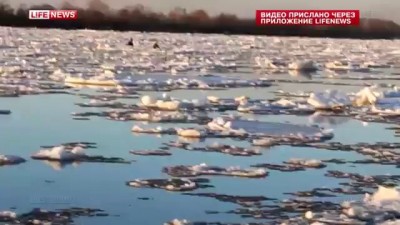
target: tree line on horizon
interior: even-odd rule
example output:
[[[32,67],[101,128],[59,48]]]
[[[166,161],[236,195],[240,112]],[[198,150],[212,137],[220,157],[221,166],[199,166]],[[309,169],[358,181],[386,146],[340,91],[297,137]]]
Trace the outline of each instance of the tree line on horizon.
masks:
[[[201,33],[245,34],[250,35],[269,35],[292,36],[324,37],[343,38],[358,38],[362,39],[377,38],[382,38],[391,39],[400,37],[400,26],[392,21],[376,19],[361,19],[360,26],[353,26],[349,27],[341,26],[325,26],[321,27],[303,26],[256,26],[255,19],[238,18],[235,14],[220,13],[219,15],[211,16],[204,10],[200,9],[189,12],[185,9],[179,7],[172,10],[168,13],[164,13],[156,12],[140,4],[126,7],[118,10],[114,10],[108,5],[100,0],[91,0],[86,8],[77,7],[65,1],[59,8],[48,4],[28,6],[22,5],[15,9],[6,3],[0,3],[0,26],[28,27],[49,28],[74,29],[112,30],[125,31],[166,32]],[[28,20],[28,12],[32,9],[74,9],[78,10],[78,19],[73,21]]]

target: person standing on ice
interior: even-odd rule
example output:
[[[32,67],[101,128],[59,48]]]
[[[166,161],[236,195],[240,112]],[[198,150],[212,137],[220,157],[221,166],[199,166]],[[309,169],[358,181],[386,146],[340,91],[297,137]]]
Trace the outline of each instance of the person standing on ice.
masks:
[[[161,50],[160,46],[159,46],[158,42],[155,42],[153,45],[153,49],[157,49]],[[166,54],[168,53],[165,52],[164,60],[166,63],[167,59],[167,55]]]
[[[153,49],[160,49],[160,45],[159,47],[158,42],[155,42],[153,46]]]
[[[130,38],[130,39],[127,44],[129,46],[134,46],[133,43],[133,38]]]

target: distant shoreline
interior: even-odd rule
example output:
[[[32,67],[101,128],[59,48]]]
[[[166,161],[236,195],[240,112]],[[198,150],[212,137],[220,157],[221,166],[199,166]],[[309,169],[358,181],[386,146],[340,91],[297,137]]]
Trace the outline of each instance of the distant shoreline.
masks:
[[[323,27],[301,26],[256,26],[255,19],[242,19],[230,14],[226,14],[222,13],[216,16],[210,16],[203,10],[196,10],[192,12],[188,12],[184,9],[179,8],[174,10],[167,14],[153,12],[140,5],[132,7],[128,7],[117,11],[111,9],[104,3],[99,0],[93,0],[88,9],[80,9],[67,3],[58,9],[78,9],[78,19],[73,21],[37,20],[28,20],[28,11],[31,9],[57,9],[50,5],[42,5],[25,8],[13,9],[5,3],[0,3],[0,26],[16,27],[45,28],[51,28],[71,30],[85,29],[100,30],[151,32],[188,33],[218,34],[241,35],[291,36],[304,37],[327,38],[368,39],[400,39],[400,26],[392,21],[376,19],[361,19],[360,26],[355,27],[337,26]]]
[[[233,36],[238,35],[261,36],[275,36],[288,37],[321,38],[344,39],[349,39],[372,40],[395,40],[400,39],[400,34],[375,33],[371,32],[366,32],[354,33],[350,35],[346,33],[340,34],[342,33],[331,32],[333,33],[327,32],[320,34],[316,32],[305,33],[301,32],[297,33],[285,30],[265,32],[265,33],[256,31],[252,32],[240,32],[218,31],[197,30],[193,30],[189,29],[188,30],[166,29],[125,29],[109,27],[96,27],[70,26],[72,25],[63,26],[62,24],[58,25],[31,24],[27,25],[18,25],[2,24],[0,21],[0,26],[4,27],[19,28],[51,29],[74,30],[89,30],[106,31],[129,32],[146,32],[150,33],[155,32],[180,34],[178,33],[187,34],[214,34],[231,35]]]

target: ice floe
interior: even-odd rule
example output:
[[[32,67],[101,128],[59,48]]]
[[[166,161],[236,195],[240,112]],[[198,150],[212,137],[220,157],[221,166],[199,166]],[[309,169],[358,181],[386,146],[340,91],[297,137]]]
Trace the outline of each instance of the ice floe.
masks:
[[[148,129],[140,127],[141,126],[135,125],[134,125],[131,130],[132,132],[137,133],[157,134],[176,134],[176,129],[172,128],[163,128],[159,126],[155,128],[148,128]]]
[[[380,93],[377,92],[368,87],[367,87],[357,92],[353,101],[356,106],[361,106],[375,104],[377,101],[379,97]]]
[[[351,63],[344,61],[339,61],[337,60],[332,62],[328,62],[325,64],[325,68],[333,70],[350,70],[355,69],[355,65],[354,67]]]
[[[111,157],[109,158],[101,156],[90,156],[85,153],[85,149],[79,146],[75,146],[71,147],[62,145],[46,149],[42,149],[37,152],[31,156],[32,159],[39,160],[53,161],[64,162],[92,162],[115,163],[131,163],[121,158]]]
[[[208,185],[209,181],[208,179],[202,179],[204,178],[196,179],[177,178],[173,178],[171,179],[148,179],[144,180],[138,179],[125,183],[129,186],[139,188],[150,188],[163,189],[169,191],[175,191],[179,192],[190,191],[202,188],[205,188],[212,187]]]
[[[18,156],[10,155],[0,155],[0,166],[9,165],[15,165],[20,164],[25,162],[27,161],[23,158]]]
[[[189,145],[189,143],[169,143],[166,145],[173,145],[173,148],[174,147],[189,151],[210,152],[217,152],[225,154],[227,154],[235,156],[247,156],[245,157],[261,155],[262,154],[260,150],[258,149],[246,148],[230,145],[226,145],[218,143],[214,143],[210,145],[204,146],[193,145]]]
[[[242,169],[234,167],[225,168],[214,166],[208,166],[203,163],[203,164],[191,166],[186,166],[182,165],[178,166],[164,167],[162,171],[170,175],[176,177],[187,177],[208,176],[212,175],[229,176],[243,177],[252,178],[262,178],[268,175],[267,171],[263,169]]]
[[[307,101],[308,103],[318,109],[335,109],[339,108],[339,109],[344,107],[349,106],[352,104],[350,99],[346,94],[336,90],[328,90],[324,92],[311,93],[311,94]]]
[[[178,128],[177,131],[177,133],[179,136],[193,138],[201,138],[207,136],[207,133],[204,131],[199,130],[195,129],[186,129]]]
[[[264,121],[248,120],[237,118],[223,117],[219,117],[214,119],[214,120],[207,124],[207,128],[212,131],[217,132],[227,132],[237,134],[245,134],[254,136],[265,137],[291,137],[301,139],[317,139],[332,138],[333,134],[331,130],[324,130],[320,128],[302,125],[298,125],[285,123],[265,122]]]
[[[103,210],[97,209],[83,208],[73,207],[68,209],[59,209],[53,211],[36,208],[29,212],[18,214],[14,212],[8,211],[0,211],[0,222],[8,224],[33,224],[37,225],[54,224],[67,224],[74,223],[74,220],[80,217],[104,217],[109,215]]]

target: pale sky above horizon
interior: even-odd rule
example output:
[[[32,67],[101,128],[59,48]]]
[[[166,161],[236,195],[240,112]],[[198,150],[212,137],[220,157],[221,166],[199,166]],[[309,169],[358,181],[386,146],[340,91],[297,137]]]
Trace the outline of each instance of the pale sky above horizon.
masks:
[[[256,9],[360,9],[362,17],[370,17],[395,20],[396,22],[400,22],[400,0],[101,0],[114,8],[118,8],[138,4],[142,4],[151,8],[155,11],[167,12],[176,7],[182,7],[190,10],[203,9],[212,14],[216,14],[222,12],[233,13],[240,17],[245,17],[249,18],[254,17]],[[28,4],[35,4],[48,3],[54,5],[60,4],[63,0],[5,0],[13,6],[17,6],[22,3]],[[88,0],[65,0],[76,6],[85,6]]]

